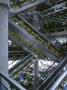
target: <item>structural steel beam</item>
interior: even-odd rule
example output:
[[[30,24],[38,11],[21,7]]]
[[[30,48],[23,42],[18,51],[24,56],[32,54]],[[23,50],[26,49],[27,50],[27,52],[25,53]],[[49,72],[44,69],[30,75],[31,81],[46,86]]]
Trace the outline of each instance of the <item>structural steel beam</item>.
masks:
[[[10,14],[14,15],[22,12],[29,9],[34,7],[44,2],[47,3],[47,0],[36,0],[36,1],[26,5],[20,8],[16,9],[14,9],[10,8],[10,10],[9,14],[12,15]]]

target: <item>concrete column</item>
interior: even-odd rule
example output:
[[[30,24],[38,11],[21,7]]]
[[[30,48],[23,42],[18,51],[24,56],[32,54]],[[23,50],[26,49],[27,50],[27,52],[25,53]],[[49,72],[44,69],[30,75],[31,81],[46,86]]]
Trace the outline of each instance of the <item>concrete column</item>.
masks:
[[[35,55],[33,60],[34,68],[33,67],[34,71],[34,80],[33,78],[34,81],[33,90],[37,90],[37,86],[36,88],[37,84],[38,78],[38,59],[36,55]]]
[[[8,1],[10,0],[0,0],[0,70],[6,74],[7,76],[8,74]]]

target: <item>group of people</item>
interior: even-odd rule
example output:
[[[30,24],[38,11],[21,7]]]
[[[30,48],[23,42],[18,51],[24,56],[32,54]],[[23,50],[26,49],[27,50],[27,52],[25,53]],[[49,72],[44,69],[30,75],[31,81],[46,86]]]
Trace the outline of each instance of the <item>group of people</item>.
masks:
[[[31,77],[29,72],[20,71],[19,76],[19,83],[22,85],[26,88],[30,88],[31,84],[32,85],[31,81],[32,83],[32,77]]]

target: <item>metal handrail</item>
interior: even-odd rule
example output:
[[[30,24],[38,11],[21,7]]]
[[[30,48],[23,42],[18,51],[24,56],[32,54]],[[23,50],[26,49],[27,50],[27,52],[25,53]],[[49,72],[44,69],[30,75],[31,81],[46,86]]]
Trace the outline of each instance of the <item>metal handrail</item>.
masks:
[[[14,61],[12,62],[7,66],[13,65],[12,64],[16,61]]]
[[[58,87],[61,82],[67,75],[67,70],[63,72],[60,76],[51,87],[49,90],[54,90]]]
[[[12,62],[7,66],[9,66],[16,62],[16,61],[14,61]],[[20,60],[23,60],[25,58],[21,57]],[[21,61],[19,61],[18,60],[16,64],[19,62]],[[14,52],[14,51],[13,50],[13,52]]]
[[[4,74],[1,70],[0,73],[0,77],[2,77],[4,79],[10,84],[14,86],[20,90],[26,90],[26,89],[22,87],[22,86],[12,79],[7,75],[5,75],[5,72]]]

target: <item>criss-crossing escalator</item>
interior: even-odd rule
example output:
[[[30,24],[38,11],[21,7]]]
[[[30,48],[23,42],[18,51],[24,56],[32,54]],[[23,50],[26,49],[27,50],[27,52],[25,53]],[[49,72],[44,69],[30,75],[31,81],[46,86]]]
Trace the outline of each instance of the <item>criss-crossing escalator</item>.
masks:
[[[27,50],[30,50],[28,51],[33,52],[38,55],[38,58],[45,59],[45,57],[49,59],[51,59],[49,60],[54,62],[45,70],[44,69],[43,78],[42,76],[37,80],[35,86],[33,83],[30,87],[29,90],[32,90],[33,85],[34,86],[38,89],[36,90],[49,90],[49,89],[54,82],[59,76],[62,72],[63,67],[67,64],[67,59],[66,52],[64,50],[63,44],[62,46],[55,38],[50,35],[52,34],[50,34],[44,30],[43,29],[45,28],[38,27],[37,21],[30,17],[33,17],[27,14],[29,13],[28,11],[25,15],[25,13],[18,14],[10,18],[9,25],[9,38],[16,44],[23,48],[25,48],[26,46]],[[55,9],[54,7],[52,8],[49,10],[48,9],[48,13],[39,13],[40,17],[43,16],[42,19],[44,19],[44,23],[48,22],[46,21],[50,22],[52,18],[50,18],[51,17],[52,17],[50,12],[52,11],[53,12],[52,14],[57,14],[57,12],[55,12],[56,10],[54,12],[53,8]],[[35,13],[36,15],[36,10],[33,10]],[[64,10],[60,10],[58,11],[57,9],[58,12],[62,11]],[[49,18],[49,19],[48,21],[48,16],[50,16]],[[55,40],[54,44],[52,41],[54,41]],[[49,27],[52,25],[48,25]],[[65,4],[60,3],[63,5]],[[54,16],[56,15],[54,15],[53,18],[55,18]],[[52,30],[53,25],[51,28]],[[28,63],[31,61],[27,60],[29,61]],[[64,11],[66,10],[65,8]],[[45,15],[46,14],[47,14],[49,15]],[[40,22],[39,25],[41,24]],[[25,58],[24,61],[26,60]],[[31,8],[30,10],[32,10]],[[47,29],[49,29],[48,27]],[[19,63],[18,65],[20,65]],[[58,16],[59,18],[59,15]],[[53,29],[54,31],[54,28]]]

